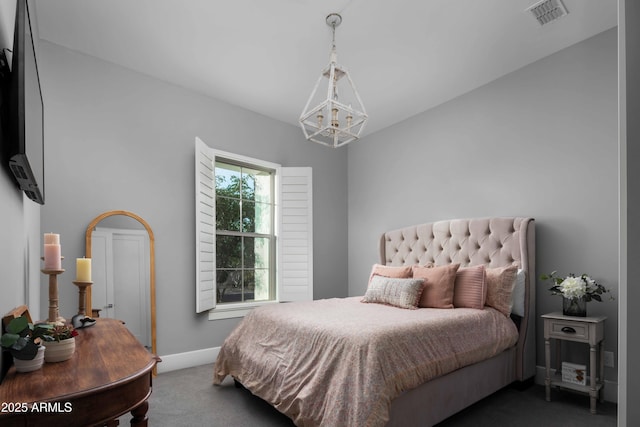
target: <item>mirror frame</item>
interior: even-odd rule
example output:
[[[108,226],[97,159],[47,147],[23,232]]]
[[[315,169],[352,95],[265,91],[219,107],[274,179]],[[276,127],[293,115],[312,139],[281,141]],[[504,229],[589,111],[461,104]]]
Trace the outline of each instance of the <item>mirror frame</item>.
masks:
[[[91,258],[92,254],[92,232],[96,227],[99,222],[108,217],[120,215],[126,216],[137,220],[146,230],[149,236],[150,258],[150,304],[151,326],[151,335],[152,353],[157,355],[156,340],[156,306],[155,283],[155,260],[154,237],[153,231],[147,222],[142,218],[134,213],[123,210],[115,210],[102,213],[91,221],[86,230],[85,237],[85,258]],[[86,302],[86,313],[92,315],[92,286],[87,287]]]

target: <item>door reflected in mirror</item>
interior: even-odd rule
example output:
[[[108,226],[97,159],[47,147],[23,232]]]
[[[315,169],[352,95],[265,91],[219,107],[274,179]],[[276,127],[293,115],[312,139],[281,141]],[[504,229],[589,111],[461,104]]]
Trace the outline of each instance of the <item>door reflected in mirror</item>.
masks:
[[[156,350],[155,307],[154,238],[150,227],[144,219],[128,211],[110,211],[97,216],[89,225],[86,232],[86,258],[92,258],[92,276],[93,284],[87,292],[87,306],[89,311],[97,312],[99,317],[115,318],[123,321],[135,337],[155,354]]]

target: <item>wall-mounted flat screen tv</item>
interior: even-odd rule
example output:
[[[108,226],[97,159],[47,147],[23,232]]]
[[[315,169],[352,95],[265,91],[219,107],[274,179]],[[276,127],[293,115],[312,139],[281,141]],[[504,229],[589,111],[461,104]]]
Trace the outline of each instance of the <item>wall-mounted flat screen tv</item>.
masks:
[[[40,204],[44,204],[44,151],[43,104],[29,10],[28,0],[17,0],[16,17],[11,71],[5,81],[5,93],[9,96],[2,103],[3,113],[5,117],[3,124],[3,145],[6,155],[9,160],[9,167],[19,186],[30,199]]]

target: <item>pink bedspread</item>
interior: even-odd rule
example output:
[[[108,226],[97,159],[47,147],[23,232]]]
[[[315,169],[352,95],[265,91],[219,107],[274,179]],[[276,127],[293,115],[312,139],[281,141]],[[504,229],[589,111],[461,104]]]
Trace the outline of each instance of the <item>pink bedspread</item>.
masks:
[[[518,333],[512,321],[493,309],[429,309],[407,310],[384,305],[360,303],[361,297],[354,297],[262,306],[250,312],[224,342],[214,366],[214,384],[220,384],[228,374],[234,377],[254,394],[269,402],[300,426],[383,426],[387,423],[391,401],[403,392],[441,375],[493,356],[515,344]]]

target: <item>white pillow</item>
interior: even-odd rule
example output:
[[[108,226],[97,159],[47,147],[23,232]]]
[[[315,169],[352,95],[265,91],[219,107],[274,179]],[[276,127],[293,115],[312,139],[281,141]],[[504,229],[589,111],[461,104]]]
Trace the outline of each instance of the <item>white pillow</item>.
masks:
[[[512,309],[511,313],[519,316],[524,317],[525,313],[525,273],[522,269],[518,269],[515,279],[515,283],[512,294]]]

